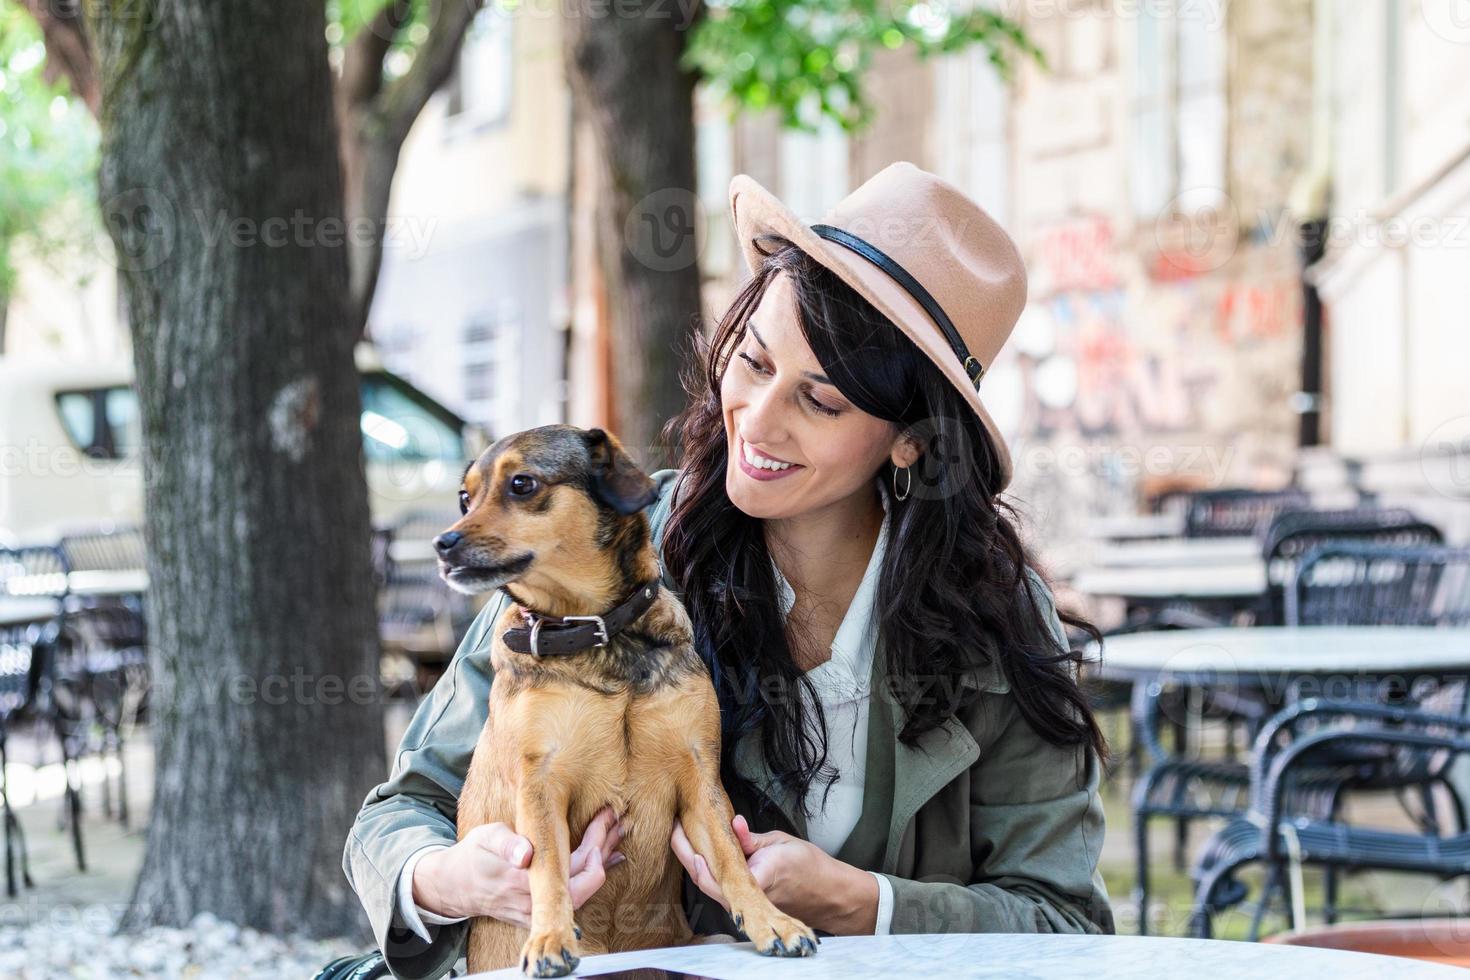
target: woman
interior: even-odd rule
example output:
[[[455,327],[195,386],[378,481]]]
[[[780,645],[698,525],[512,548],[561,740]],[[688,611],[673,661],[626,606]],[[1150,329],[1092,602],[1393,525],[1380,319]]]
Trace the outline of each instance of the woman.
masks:
[[[1078,684],[1062,620],[1097,635],[1091,624],[1057,613],[998,494],[1012,474],[1008,450],[978,396],[979,381],[1013,327],[1025,300],[1025,273],[1012,242],[993,220],[954,187],[904,161],[887,167],[838,204],[824,224],[807,226],[745,174],[730,184],[732,218],[753,276],[742,287],[689,378],[690,407],[667,428],[682,446],[682,467],[654,474],[661,493],[649,516],[667,585],[682,595],[721,702],[724,782],[737,809],[734,826],[755,875],[777,906],[828,934],[1113,930],[1112,914],[1097,865],[1104,829],[1097,782],[1107,747]],[[454,841],[453,806],[487,707],[489,629],[505,599],[488,604],[405,735],[391,779],[370,793],[348,839],[343,867],[368,910],[379,943],[398,976],[441,976],[458,955],[468,914],[527,922],[529,842],[499,824]],[[677,824],[670,843],[687,872],[685,911],[697,933],[733,933],[717,886]],[[618,859],[616,817],[604,811],[572,855],[573,902],[585,902]]]

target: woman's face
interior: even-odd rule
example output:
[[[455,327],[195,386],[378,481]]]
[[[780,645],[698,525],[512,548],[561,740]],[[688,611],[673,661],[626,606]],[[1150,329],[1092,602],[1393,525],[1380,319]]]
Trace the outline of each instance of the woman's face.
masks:
[[[720,388],[729,451],[725,484],[730,501],[746,514],[761,519],[786,518],[818,510],[864,489],[886,458],[907,466],[918,454],[900,439],[898,425],[865,413],[845,399],[823,373],[798,324],[794,294],[788,274],[781,273],[770,282],[724,372]]]

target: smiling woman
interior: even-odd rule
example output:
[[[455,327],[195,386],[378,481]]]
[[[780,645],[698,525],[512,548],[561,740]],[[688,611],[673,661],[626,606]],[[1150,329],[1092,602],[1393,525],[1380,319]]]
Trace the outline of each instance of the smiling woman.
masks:
[[[1096,637],[1092,624],[1058,610],[1020,540],[1015,512],[998,495],[1010,477],[1010,458],[975,394],[982,376],[1019,312],[1015,283],[1025,278],[1008,238],[983,212],[936,178],[902,162],[886,169],[848,198],[874,209],[866,223],[850,214],[847,227],[894,228],[893,214],[918,215],[880,248],[834,225],[801,226],[747,177],[731,182],[732,211],[753,272],[684,377],[690,405],[665,431],[683,450],[676,488],[654,515],[667,575],[684,599],[721,702],[723,779],[748,827],[738,828],[760,881],[781,908],[831,932],[1112,931],[1112,914],[1096,864],[1104,824],[1096,787],[1107,748],[1078,683],[1065,623]],[[695,854],[676,835],[675,844],[696,887],[715,905],[724,905]],[[835,672],[851,682],[856,701],[831,683]],[[928,199],[906,208],[905,193]],[[932,295],[911,272],[941,289]]]

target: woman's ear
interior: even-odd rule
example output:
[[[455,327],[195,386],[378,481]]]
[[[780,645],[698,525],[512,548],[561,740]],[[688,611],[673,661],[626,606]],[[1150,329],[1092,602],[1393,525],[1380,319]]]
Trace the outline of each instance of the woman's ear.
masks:
[[[922,454],[922,445],[918,438],[910,430],[906,430],[896,438],[890,453],[890,459],[894,466],[900,468],[910,466],[917,462]]]

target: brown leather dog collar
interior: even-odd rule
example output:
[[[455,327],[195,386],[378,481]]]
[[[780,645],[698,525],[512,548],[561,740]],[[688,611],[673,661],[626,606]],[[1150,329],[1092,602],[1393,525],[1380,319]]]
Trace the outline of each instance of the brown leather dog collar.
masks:
[[[510,628],[502,633],[502,639],[511,651],[539,656],[574,654],[591,648],[606,646],[612,637],[620,632],[645,612],[656,599],[659,580],[650,580],[637,588],[627,599],[600,616],[546,616],[520,607],[524,620],[530,625]]]

